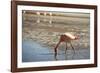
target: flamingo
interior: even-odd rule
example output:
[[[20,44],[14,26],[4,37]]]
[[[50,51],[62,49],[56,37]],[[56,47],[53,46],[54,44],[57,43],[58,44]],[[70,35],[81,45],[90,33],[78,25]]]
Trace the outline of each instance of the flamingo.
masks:
[[[66,47],[65,54],[67,50],[67,43],[70,43],[71,46],[74,51],[75,52],[74,48],[71,42],[72,40],[76,40],[79,39],[79,36],[75,36],[70,33],[62,33],[64,34],[60,35],[60,39],[58,43],[54,49],[55,51],[55,57],[57,54],[57,49],[61,42],[65,42],[66,43]]]
[[[36,21],[38,23],[40,23],[40,17],[39,19],[40,13],[41,12],[36,12],[36,13],[38,17]]]

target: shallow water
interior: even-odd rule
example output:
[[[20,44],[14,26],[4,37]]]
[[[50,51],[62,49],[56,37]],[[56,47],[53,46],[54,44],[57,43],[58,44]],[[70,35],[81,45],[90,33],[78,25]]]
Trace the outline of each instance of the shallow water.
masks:
[[[52,48],[48,47],[45,46],[45,47],[39,43],[36,42],[32,40],[23,40],[22,45],[22,62],[33,62],[44,61],[48,61],[63,60],[74,60],[85,59],[89,59],[90,57],[90,50],[88,49],[79,49],[75,50],[75,54],[74,52],[71,48],[67,50],[66,55],[65,52],[66,51],[62,50],[63,48],[62,49],[58,49],[58,53],[56,57],[55,56],[54,50]]]

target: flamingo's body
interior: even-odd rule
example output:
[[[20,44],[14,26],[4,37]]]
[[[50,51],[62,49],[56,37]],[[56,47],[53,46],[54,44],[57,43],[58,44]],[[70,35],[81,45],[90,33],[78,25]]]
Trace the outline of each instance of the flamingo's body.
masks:
[[[65,33],[61,35],[60,38],[60,39],[58,43],[54,49],[55,49],[55,55],[57,55],[57,49],[61,42],[65,42],[66,44],[66,49],[67,51],[67,43],[70,43],[71,46],[74,51],[74,48],[71,43],[72,40],[75,40],[79,38],[78,36],[75,36],[69,33]],[[66,51],[64,52],[66,53]]]

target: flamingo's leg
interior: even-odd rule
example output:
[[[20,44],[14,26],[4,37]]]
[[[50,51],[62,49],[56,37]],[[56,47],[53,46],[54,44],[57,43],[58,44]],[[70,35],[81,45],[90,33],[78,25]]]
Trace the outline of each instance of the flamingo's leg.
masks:
[[[55,51],[55,56],[57,56],[57,49],[61,42],[60,40],[54,49]]]
[[[67,50],[67,43],[66,41],[66,45],[65,54]]]
[[[75,51],[74,46],[73,48],[71,41],[70,44],[75,54]]]

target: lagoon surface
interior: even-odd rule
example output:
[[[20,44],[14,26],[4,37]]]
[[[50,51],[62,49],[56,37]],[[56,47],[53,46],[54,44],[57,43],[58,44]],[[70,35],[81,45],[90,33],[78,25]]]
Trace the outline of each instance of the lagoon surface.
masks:
[[[54,54],[54,50],[51,48],[50,48],[43,46],[40,44],[32,40],[23,40],[22,51],[22,62],[35,62],[44,61],[48,61],[63,60],[72,60],[85,59],[89,59],[90,57],[90,50],[88,49],[76,49],[74,54],[73,50],[71,48],[67,50],[66,55],[64,49],[63,48],[61,49],[62,48],[58,49],[58,54],[56,58],[55,58]]]

